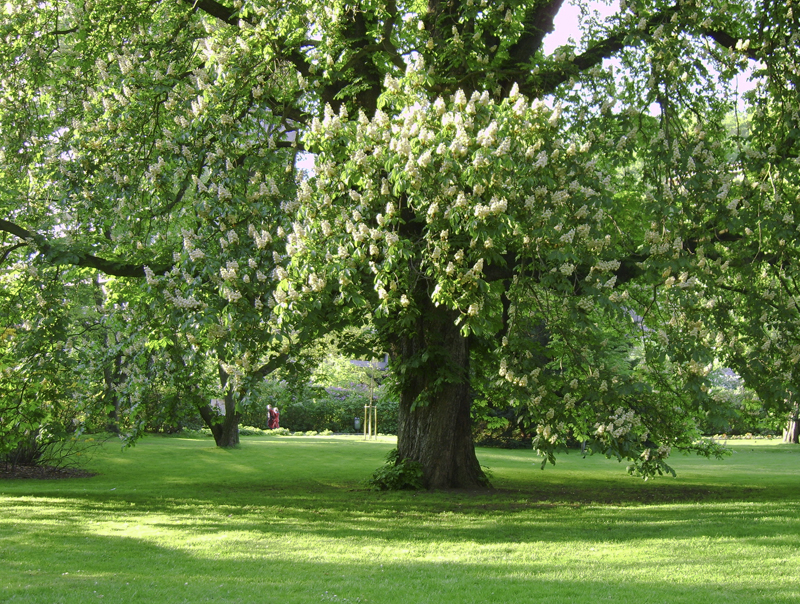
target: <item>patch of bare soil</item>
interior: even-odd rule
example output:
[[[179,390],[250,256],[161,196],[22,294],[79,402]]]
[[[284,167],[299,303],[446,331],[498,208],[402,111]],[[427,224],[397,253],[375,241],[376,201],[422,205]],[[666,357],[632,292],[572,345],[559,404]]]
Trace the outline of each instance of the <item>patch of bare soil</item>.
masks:
[[[60,468],[49,466],[28,466],[18,465],[13,468],[9,465],[0,465],[0,479],[43,479],[48,480],[55,479],[94,477],[95,473],[83,469],[66,467]]]

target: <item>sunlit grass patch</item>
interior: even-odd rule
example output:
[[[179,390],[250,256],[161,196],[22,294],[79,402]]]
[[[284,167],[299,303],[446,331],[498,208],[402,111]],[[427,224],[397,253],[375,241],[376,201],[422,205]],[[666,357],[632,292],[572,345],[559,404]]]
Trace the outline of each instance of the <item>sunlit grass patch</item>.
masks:
[[[494,472],[495,492],[378,493],[365,489],[362,482],[395,444],[333,438],[249,437],[235,450],[217,450],[208,439],[151,438],[127,451],[109,447],[92,461],[95,477],[55,481],[0,481],[0,601],[77,603],[97,599],[115,602],[557,602],[604,600],[646,602],[794,602],[800,599],[795,570],[800,567],[800,449],[786,445],[734,444],[735,454],[723,461],[676,457],[677,478],[645,482],[625,475],[623,466],[605,459],[572,454],[542,472],[532,451],[479,450],[479,459]]]

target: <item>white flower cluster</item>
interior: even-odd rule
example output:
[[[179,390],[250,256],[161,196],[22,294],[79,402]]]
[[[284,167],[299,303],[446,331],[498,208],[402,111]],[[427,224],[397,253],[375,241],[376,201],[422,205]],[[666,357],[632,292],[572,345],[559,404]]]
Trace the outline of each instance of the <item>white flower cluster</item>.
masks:
[[[143,270],[144,270],[146,281],[147,284],[151,286],[160,284],[152,271],[149,266],[145,266]]]
[[[228,281],[234,281],[237,277],[237,272],[239,268],[238,262],[234,261],[227,261],[225,267],[220,267],[220,274],[223,280]]]
[[[474,215],[480,219],[484,219],[491,215],[498,215],[503,213],[507,210],[508,204],[505,198],[498,199],[497,197],[493,197],[488,205],[477,203],[474,209]]]
[[[598,437],[611,437],[618,439],[632,432],[641,426],[641,420],[632,409],[626,410],[619,406],[614,414],[609,417],[609,423],[595,423],[595,435]],[[644,432],[638,435],[640,440],[645,441],[648,433]]]
[[[608,271],[614,271],[618,270],[621,264],[618,260],[609,260],[605,261],[601,260],[596,263],[595,269],[603,272]]]
[[[308,279],[308,284],[312,292],[319,292],[323,290],[326,285],[326,281],[324,277],[320,277],[316,274],[312,273]]]
[[[235,289],[228,287],[222,287],[221,290],[221,295],[227,300],[232,303],[237,301],[242,298],[241,292]]]
[[[562,260],[553,271],[557,278],[569,277],[593,255],[611,245],[611,237],[600,233],[613,222],[606,214],[598,190],[606,190],[609,176],[598,171],[588,152],[594,150],[592,140],[565,140],[558,132],[562,106],[551,110],[539,100],[528,102],[514,86],[507,100],[495,101],[486,91],[468,96],[459,90],[451,97],[428,101],[407,83],[391,78],[386,84],[398,97],[409,96],[392,116],[380,109],[371,120],[361,113],[355,121],[326,107],[324,119],[314,121],[307,142],[320,150],[315,177],[300,186],[298,211],[305,217],[302,233],[289,242],[291,283],[298,289],[310,288],[310,274],[319,273],[318,258],[326,258],[326,281],[337,283],[343,300],[352,298],[344,291],[361,280],[352,279],[368,264],[373,286],[380,302],[374,312],[400,311],[411,306],[415,296],[407,287],[414,282],[413,271],[423,270],[432,281],[433,302],[459,310],[465,326],[486,322],[488,315],[483,310],[494,293],[485,285],[484,267],[512,249],[539,250],[540,257],[550,249],[558,249]],[[404,234],[410,216],[427,226],[418,238]],[[611,291],[617,284],[612,274],[597,284]],[[612,271],[620,265],[607,260],[593,270]],[[554,227],[549,219],[554,214],[561,222]],[[497,156],[508,156],[510,161],[498,162]],[[568,159],[574,169],[563,168]]]
[[[204,303],[198,301],[192,296],[185,297],[178,293],[173,293],[168,290],[164,290],[164,295],[166,299],[177,307],[183,309],[187,309],[202,308],[206,306]]]
[[[546,425],[539,424],[536,429],[537,435],[538,435],[550,444],[554,444],[558,441],[559,435],[557,431],[554,427],[549,424],[544,424]]]
[[[268,231],[262,230],[258,231],[251,223],[248,227],[248,233],[250,237],[254,240],[258,249],[263,249],[272,242],[272,237]]]

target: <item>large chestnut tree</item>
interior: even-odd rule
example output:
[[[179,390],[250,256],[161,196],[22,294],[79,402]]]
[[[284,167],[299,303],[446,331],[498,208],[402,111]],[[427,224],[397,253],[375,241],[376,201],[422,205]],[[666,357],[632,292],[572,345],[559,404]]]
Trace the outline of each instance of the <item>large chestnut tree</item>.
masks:
[[[323,331],[346,324],[369,324],[389,355],[400,401],[399,459],[419,462],[429,487],[479,487],[487,484],[471,443],[471,409],[478,389],[496,405],[513,405],[546,460],[571,439],[587,440],[594,449],[632,461],[632,470],[648,475],[670,469],[664,461],[673,448],[711,453],[697,438],[695,420],[721,402],[707,396],[706,376],[715,358],[728,362],[775,408],[790,409],[797,389],[798,332],[798,76],[800,27],[791,2],[625,1],[602,19],[580,3],[582,40],[547,54],[542,44],[562,6],[562,0],[491,2],[476,0],[387,2],[157,1],[9,1],[0,29],[0,219],[3,271],[35,270],[36,264],[69,264],[136,281],[151,309],[136,315],[174,355],[174,369],[184,383],[210,363],[217,367],[227,410],[217,443],[234,445],[238,406],[247,400],[249,386]],[[316,158],[313,171],[297,169],[301,150]],[[735,88],[741,73],[752,77],[746,94]],[[139,337],[130,346],[153,347],[153,341]],[[136,375],[121,385],[135,393]]]

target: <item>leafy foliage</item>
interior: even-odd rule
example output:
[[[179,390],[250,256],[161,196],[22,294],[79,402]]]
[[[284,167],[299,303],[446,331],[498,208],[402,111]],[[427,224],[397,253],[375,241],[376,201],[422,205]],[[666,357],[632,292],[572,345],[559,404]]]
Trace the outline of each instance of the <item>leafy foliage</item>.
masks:
[[[279,408],[281,415],[281,425],[293,431],[304,431],[358,432],[354,427],[354,419],[359,417],[363,423],[365,405],[369,404],[369,392],[362,388],[346,389],[326,388],[307,385],[293,388],[284,382],[266,381],[256,389],[256,393],[242,413],[242,424],[266,428],[267,418],[266,406],[270,404]],[[379,429],[381,433],[395,434],[397,429],[397,403],[379,389],[374,401],[377,407]]]
[[[434,409],[457,409],[435,428],[468,423],[473,394],[481,409],[511,407],[546,461],[570,440],[595,440],[596,449],[631,462],[642,473],[657,472],[672,449],[716,453],[695,445],[701,423],[731,404],[715,395],[709,375],[717,360],[732,368],[756,391],[767,414],[784,415],[798,400],[797,364],[800,354],[798,299],[800,110],[796,90],[800,31],[791,3],[728,2],[726,10],[704,0],[669,3],[626,0],[605,19],[582,6],[583,40],[548,53],[541,44],[562,1],[502,3],[464,1],[379,3],[247,0],[237,3],[109,0],[90,3],[6,1],[0,28],[0,285],[5,296],[25,295],[32,302],[9,313],[0,349],[3,375],[11,374],[0,430],[19,439],[51,421],[51,406],[113,423],[126,439],[135,439],[151,418],[196,409],[222,446],[236,444],[238,423],[266,375],[308,373],[315,359],[311,344],[344,326],[370,329],[369,349],[389,351],[401,427],[400,454],[426,459],[426,479],[437,462],[474,467],[464,480],[481,485],[480,469],[468,446],[454,459],[418,448],[470,437],[467,429],[435,440],[424,438],[425,415]],[[67,333],[86,301],[59,308],[57,289],[94,298],[92,338]],[[752,90],[739,96],[731,81],[752,71]],[[297,168],[302,150],[315,155],[313,173]],[[224,400],[222,417],[208,407],[211,397]]]
[[[366,483],[376,490],[419,490],[425,488],[422,463],[407,459],[400,459],[398,449],[393,449],[386,455],[386,464],[375,471]]]

